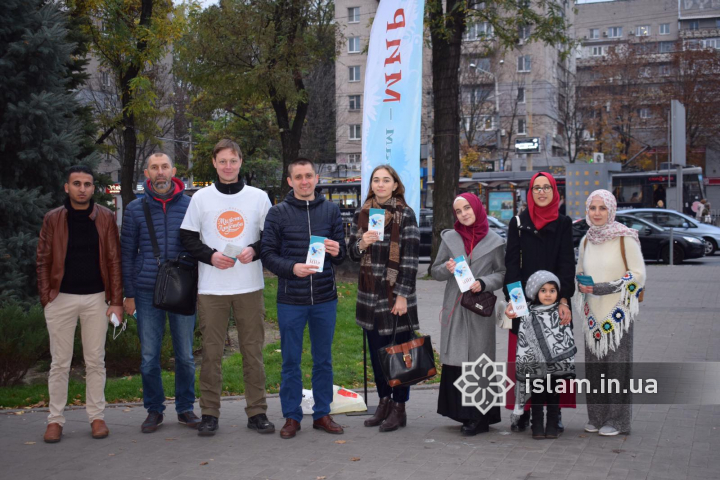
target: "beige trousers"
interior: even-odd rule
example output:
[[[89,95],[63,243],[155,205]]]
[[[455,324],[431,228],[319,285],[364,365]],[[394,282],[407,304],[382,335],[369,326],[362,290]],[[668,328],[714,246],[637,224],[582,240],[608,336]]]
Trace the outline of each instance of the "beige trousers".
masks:
[[[199,402],[202,414],[219,417],[222,388],[222,361],[231,308],[237,326],[238,340],[243,361],[243,376],[245,389],[246,407],[245,411],[248,417],[267,412],[264,363],[262,351],[264,344],[264,318],[265,314],[263,294],[263,289],[254,292],[232,295],[198,295],[198,315],[203,347],[201,370],[199,379],[201,395]]]
[[[81,326],[81,334],[86,372],[86,409],[90,422],[104,418],[105,398],[104,393],[106,378],[105,361],[105,343],[108,327],[108,320],[106,316],[107,306],[104,292],[87,295],[79,295],[60,293],[57,298],[47,305],[44,310],[50,341],[50,348],[52,359],[48,383],[50,397],[48,423],[58,423],[64,426],[65,420],[63,412],[67,402],[69,374],[73,352],[75,331],[79,317]]]

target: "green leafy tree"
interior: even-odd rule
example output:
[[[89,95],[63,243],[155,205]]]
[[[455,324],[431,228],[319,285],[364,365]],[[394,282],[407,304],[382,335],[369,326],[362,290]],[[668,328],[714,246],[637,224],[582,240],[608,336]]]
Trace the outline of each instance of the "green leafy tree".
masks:
[[[303,131],[312,99],[307,84],[308,75],[334,57],[336,28],[334,21],[334,3],[323,0],[260,0],[252,2],[237,0],[224,0],[219,5],[210,7],[203,11],[195,10],[191,13],[189,33],[177,47],[186,69],[182,74],[198,89],[196,93],[197,102],[202,102],[206,110],[223,112],[241,119],[248,105],[269,107],[275,118],[275,132],[279,138],[283,169],[299,156]],[[279,183],[283,193],[289,189],[285,181]],[[235,137],[243,145],[252,139]]]
[[[521,27],[530,28],[530,35],[525,41],[559,45],[566,56],[573,44],[569,34],[569,25],[565,16],[566,2],[559,0],[491,0],[487,1],[463,0],[427,0],[426,10],[432,48],[432,60],[434,128],[433,145],[436,165],[434,197],[433,250],[432,259],[436,255],[442,230],[452,227],[454,219],[451,205],[457,191],[460,168],[460,106],[458,101],[460,88],[459,68],[461,59],[463,34],[468,23],[487,22],[494,32],[494,38],[488,39],[486,53],[507,51],[517,47]]]
[[[63,188],[65,171],[73,164],[82,163],[92,164],[96,160],[92,148],[85,148],[83,133],[84,127],[80,113],[81,109],[71,89],[77,85],[80,66],[74,56],[79,45],[69,42],[68,19],[58,3],[41,0],[5,0],[0,8],[0,225],[0,299],[14,298],[26,302],[36,294],[35,251],[43,216],[51,206],[59,204],[65,196]]]

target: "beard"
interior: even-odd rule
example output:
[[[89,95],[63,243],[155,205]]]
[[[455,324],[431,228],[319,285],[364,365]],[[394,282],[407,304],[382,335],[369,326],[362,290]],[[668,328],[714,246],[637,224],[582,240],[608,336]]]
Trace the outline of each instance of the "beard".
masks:
[[[165,193],[169,188],[171,184],[171,183],[169,179],[155,179],[157,180],[153,183],[153,187],[157,192],[161,193]]]

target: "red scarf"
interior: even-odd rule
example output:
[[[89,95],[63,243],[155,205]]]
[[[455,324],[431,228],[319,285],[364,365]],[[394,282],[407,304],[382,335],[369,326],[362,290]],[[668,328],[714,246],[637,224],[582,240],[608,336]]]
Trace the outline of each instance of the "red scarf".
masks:
[[[456,220],[454,227],[455,231],[459,233],[463,240],[465,248],[467,254],[470,255],[475,247],[487,234],[489,230],[489,225],[486,212],[484,207],[479,199],[476,195],[469,193],[464,193],[455,198],[463,198],[469,203],[475,215],[475,224],[468,226],[463,225],[459,220],[457,214],[455,214]]]
[[[527,195],[527,201],[529,213],[532,221],[536,229],[540,230],[548,224],[558,219],[559,211],[560,196],[557,188],[556,181],[550,173],[540,172],[533,176],[530,183],[530,190]],[[532,190],[536,180],[540,176],[547,178],[553,190],[553,197],[550,203],[544,207],[536,206]]]

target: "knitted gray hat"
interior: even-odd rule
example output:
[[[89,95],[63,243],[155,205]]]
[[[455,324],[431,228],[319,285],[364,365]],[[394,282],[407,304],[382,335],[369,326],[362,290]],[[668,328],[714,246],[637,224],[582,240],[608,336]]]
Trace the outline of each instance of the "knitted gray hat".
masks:
[[[548,282],[555,282],[559,289],[560,283],[558,277],[551,272],[543,270],[540,270],[529,277],[526,286],[526,296],[530,301],[534,301],[541,287]]]

